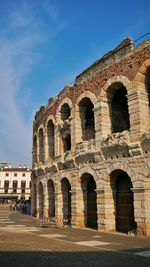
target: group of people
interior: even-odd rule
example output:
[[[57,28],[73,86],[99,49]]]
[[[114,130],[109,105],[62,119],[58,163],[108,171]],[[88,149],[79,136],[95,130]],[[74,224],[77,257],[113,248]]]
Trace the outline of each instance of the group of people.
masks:
[[[10,211],[20,211],[25,214],[30,214],[31,210],[31,204],[29,200],[24,200],[26,201],[19,201],[15,202],[15,201],[10,203]]]

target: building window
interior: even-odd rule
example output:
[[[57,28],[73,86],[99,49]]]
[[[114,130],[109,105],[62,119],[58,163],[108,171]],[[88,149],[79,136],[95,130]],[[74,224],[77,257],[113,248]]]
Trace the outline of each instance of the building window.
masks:
[[[9,185],[9,181],[4,181],[4,192],[7,193],[8,193]]]
[[[25,173],[22,173],[22,176],[25,177]]]
[[[9,176],[9,173],[5,173],[5,176]]]
[[[21,181],[21,193],[25,193],[26,183],[26,181]]]
[[[17,176],[17,173],[14,173],[14,176]]]
[[[13,181],[13,193],[17,193],[17,189],[18,183],[17,181]]]

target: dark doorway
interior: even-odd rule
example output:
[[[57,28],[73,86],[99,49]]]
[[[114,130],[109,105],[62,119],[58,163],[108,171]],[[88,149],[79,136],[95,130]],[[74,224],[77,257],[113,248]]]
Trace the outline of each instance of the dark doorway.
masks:
[[[70,150],[71,150],[71,136],[72,135],[68,134],[61,140],[63,141],[64,153]]]
[[[96,188],[96,184],[92,176],[89,179],[87,186],[87,226],[92,228],[97,229],[97,199]]]
[[[44,163],[44,136],[43,129],[40,129],[39,132],[39,161],[43,163]]]
[[[146,71],[145,79],[145,83],[147,91],[148,96],[149,106],[150,108],[150,66],[149,66]]]
[[[54,184],[52,180],[48,180],[48,184],[47,182],[48,188],[48,196],[49,206],[48,210],[49,216],[50,218],[55,217],[55,191]]]
[[[63,121],[67,120],[70,116],[71,115],[71,111],[69,105],[67,103],[63,104],[63,106],[61,108],[61,118]]]
[[[134,219],[134,215],[133,196],[132,187],[132,183],[129,176],[124,172],[121,172],[118,177],[116,183],[116,230],[120,232],[124,232],[126,233],[136,228],[136,224]]]
[[[52,120],[49,120],[47,126],[48,142],[48,154],[50,159],[53,159],[54,157],[54,153],[55,141],[55,137],[54,139],[55,132],[54,125]]]
[[[44,201],[43,186],[41,182],[39,184],[39,218],[43,217],[44,209]]]
[[[111,106],[112,118],[112,131],[113,133],[125,131],[123,130],[129,130],[130,128],[129,115],[128,110],[127,95],[127,91],[125,87],[123,86],[121,86],[116,92],[113,97],[112,100]]]
[[[71,187],[70,183],[67,178],[63,178],[61,182],[61,186],[63,201],[63,220],[68,220],[68,223],[72,222],[71,221]]]

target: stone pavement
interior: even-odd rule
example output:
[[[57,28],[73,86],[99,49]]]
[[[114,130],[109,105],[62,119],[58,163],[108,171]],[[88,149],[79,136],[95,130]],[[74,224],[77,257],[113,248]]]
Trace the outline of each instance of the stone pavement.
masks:
[[[129,266],[144,267],[150,267],[150,238],[140,238],[128,236],[121,234],[100,232],[92,230],[86,230],[67,228],[59,228],[53,227],[49,228],[39,227],[35,218],[18,212],[10,212],[8,207],[0,206],[0,267],[33,267],[31,266],[38,267],[48,266],[57,267],[70,267],[68,266],[77,267],[86,267],[90,266],[95,267],[97,266],[102,267],[112,267],[110,266],[119,267]]]

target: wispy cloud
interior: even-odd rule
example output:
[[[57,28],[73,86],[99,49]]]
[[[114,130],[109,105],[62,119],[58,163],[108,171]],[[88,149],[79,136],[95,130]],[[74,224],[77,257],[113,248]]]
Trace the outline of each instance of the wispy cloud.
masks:
[[[22,111],[23,108],[27,110],[32,103],[30,97],[32,94],[32,88],[28,88],[26,93],[23,87],[23,82],[40,56],[33,51],[35,47],[42,42],[46,41],[47,35],[48,33],[52,38],[61,29],[61,25],[59,21],[59,17],[55,8],[48,3],[48,1],[35,1],[37,4],[30,4],[30,1],[20,1],[20,3],[17,7],[17,0],[16,4],[5,10],[5,16],[7,13],[7,16],[3,17],[3,23],[4,29],[2,32],[0,39],[0,126],[0,138],[1,142],[0,149],[0,160],[6,160],[14,164],[31,164],[31,152],[32,120],[31,116],[28,122],[25,121]],[[33,114],[31,108],[31,115]],[[46,20],[48,20],[48,24]]]

